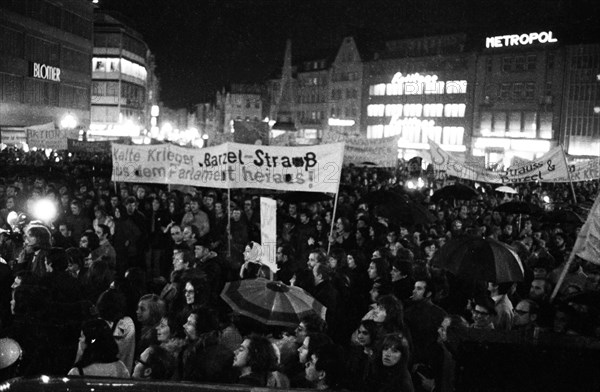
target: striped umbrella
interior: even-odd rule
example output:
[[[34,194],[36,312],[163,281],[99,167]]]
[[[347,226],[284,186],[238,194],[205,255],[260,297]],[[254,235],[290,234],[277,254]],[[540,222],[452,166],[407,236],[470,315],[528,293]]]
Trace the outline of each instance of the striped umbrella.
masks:
[[[262,278],[227,282],[221,294],[221,298],[237,313],[249,317],[267,325],[294,327],[298,325],[301,318],[309,314],[314,313],[325,319],[326,308],[309,294],[301,288],[293,286],[288,286],[281,282],[272,281]]]
[[[457,276],[479,280],[499,283],[504,282],[513,282],[524,281],[524,269],[519,257],[513,248],[492,238],[468,237],[451,240],[437,251],[432,261],[432,265],[448,270]]]

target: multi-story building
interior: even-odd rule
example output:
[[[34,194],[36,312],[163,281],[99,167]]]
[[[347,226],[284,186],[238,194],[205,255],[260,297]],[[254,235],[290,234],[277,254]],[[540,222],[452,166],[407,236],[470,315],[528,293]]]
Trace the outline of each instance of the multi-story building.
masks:
[[[93,4],[86,0],[65,0],[60,2],[24,0],[8,0],[0,2],[0,136],[4,144],[13,144],[25,141],[25,128],[35,125],[53,123],[58,127],[66,116],[71,116],[73,120],[71,126],[87,128],[90,120],[90,102],[93,13]]]
[[[484,156],[487,165],[502,163],[507,167],[515,157],[531,159],[542,155],[558,144],[561,118],[561,104],[563,96],[563,48],[559,46],[557,37],[550,32],[542,32],[529,34],[488,37],[475,42],[475,50],[480,52],[477,59],[474,101],[472,151],[473,156]]]
[[[567,153],[574,156],[600,156],[600,44],[589,44],[585,45],[572,45],[565,48],[566,55],[564,64],[565,76],[563,91],[562,119],[560,128],[561,132],[560,140],[563,144]]]
[[[330,61],[326,55],[313,57],[311,60],[300,61],[297,67],[296,80],[296,115],[298,131],[294,143],[304,145],[317,144],[322,137],[327,125],[328,101],[329,93],[329,65]]]
[[[355,39],[351,37],[345,37],[331,66],[330,71],[328,89],[328,102],[326,135],[323,135],[323,139],[332,140],[348,137],[355,137],[360,136],[363,60]]]
[[[233,121],[262,121],[263,117],[262,90],[261,86],[253,85],[233,84],[229,91],[224,90],[216,93],[216,106],[222,117],[220,120],[220,131],[224,134],[229,134],[233,132]]]
[[[93,138],[120,137],[127,136],[136,138],[142,135],[142,130],[148,128],[150,113],[147,113],[148,92],[148,60],[151,55],[141,35],[126,24],[120,20],[121,16],[114,16],[98,10],[94,15],[94,42],[92,66],[92,87],[91,120],[90,128],[88,135]]]
[[[391,41],[386,43],[386,50],[364,65],[363,81],[362,120],[363,135],[369,138],[378,138],[398,136],[399,157],[409,159],[420,154],[429,149],[428,139],[438,142],[445,150],[461,153],[465,153],[472,125],[472,103],[473,85],[475,81],[475,54],[463,52],[466,38],[463,34],[453,35]]]

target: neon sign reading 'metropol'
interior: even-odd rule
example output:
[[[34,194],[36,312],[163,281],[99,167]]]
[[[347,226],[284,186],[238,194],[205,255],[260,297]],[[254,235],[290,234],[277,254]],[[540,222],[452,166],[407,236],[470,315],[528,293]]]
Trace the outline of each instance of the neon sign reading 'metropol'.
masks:
[[[497,48],[509,46],[519,46],[528,45],[536,43],[556,43],[558,40],[552,36],[552,31],[547,31],[549,32],[533,33],[517,35],[518,34],[490,37],[486,37],[486,48]]]

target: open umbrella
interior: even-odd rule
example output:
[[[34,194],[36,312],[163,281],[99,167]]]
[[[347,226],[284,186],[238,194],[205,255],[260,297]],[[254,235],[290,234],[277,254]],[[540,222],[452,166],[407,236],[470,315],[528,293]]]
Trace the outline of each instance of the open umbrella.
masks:
[[[291,191],[276,195],[275,198],[278,198],[286,202],[291,202],[300,203],[304,202],[309,203],[313,203],[332,199],[332,195],[326,193],[318,192]]]
[[[469,200],[474,198],[478,196],[477,191],[473,188],[463,184],[455,183],[455,184],[446,186],[440,189],[433,194],[430,200],[436,203],[443,199],[444,200]]]
[[[294,327],[298,325],[302,317],[312,313],[316,314],[323,319],[325,318],[326,308],[303,289],[293,286],[288,286],[281,282],[272,281],[262,278],[227,282],[221,294],[221,298],[236,312],[267,325]]]
[[[500,212],[515,214],[537,215],[543,213],[543,209],[535,204],[527,202],[514,200],[501,204],[495,209]]]
[[[564,209],[560,209],[548,213],[544,216],[542,220],[549,223],[564,224],[580,225],[584,223],[585,219],[578,214],[572,210]]]
[[[522,281],[524,277],[524,270],[520,259],[515,250],[509,246],[494,239],[470,236],[451,240],[436,252],[432,261],[432,265],[448,270],[457,276],[479,280],[499,283],[504,282],[515,282]]]

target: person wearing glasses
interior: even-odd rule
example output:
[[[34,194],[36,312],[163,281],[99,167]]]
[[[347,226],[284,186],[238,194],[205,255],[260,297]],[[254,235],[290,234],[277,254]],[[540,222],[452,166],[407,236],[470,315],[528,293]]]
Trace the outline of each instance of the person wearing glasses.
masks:
[[[517,330],[526,331],[533,330],[537,325],[537,319],[539,308],[538,304],[534,301],[530,299],[524,299],[519,302],[516,306],[514,310],[513,329]]]
[[[473,322],[470,327],[477,329],[490,330],[494,329],[493,321],[496,314],[495,305],[492,299],[488,297],[483,296],[475,299],[471,313],[472,311]]]

